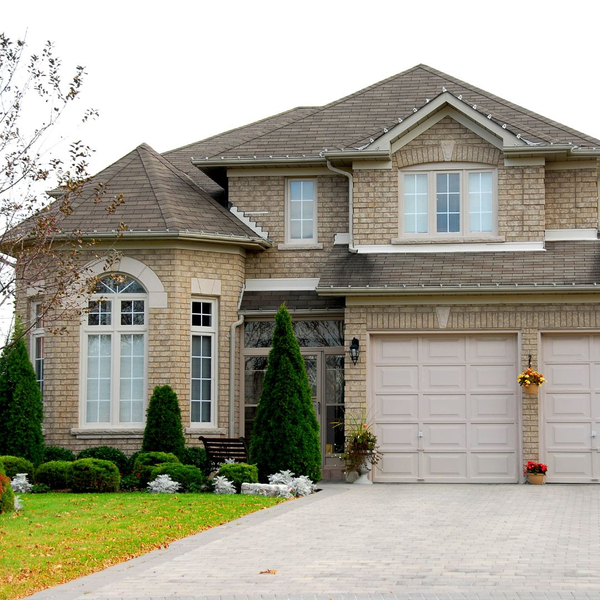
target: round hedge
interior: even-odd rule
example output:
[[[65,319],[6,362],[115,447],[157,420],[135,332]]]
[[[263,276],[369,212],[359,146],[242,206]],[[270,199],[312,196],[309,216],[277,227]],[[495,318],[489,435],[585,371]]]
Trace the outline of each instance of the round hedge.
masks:
[[[35,476],[36,483],[46,485],[52,490],[63,490],[71,487],[70,481],[72,469],[73,461],[51,461],[42,464],[36,469]]]
[[[72,462],[76,460],[75,454],[70,450],[66,448],[58,446],[47,446],[44,450],[43,463],[55,461],[67,461]]]
[[[73,492],[114,492],[119,489],[120,477],[119,471],[114,463],[110,461],[91,458],[84,458],[71,463],[71,487]]]
[[[195,447],[185,447],[181,461],[184,465],[192,465],[198,467],[205,475],[209,475],[210,471],[209,467],[210,467],[205,449],[196,445]]]
[[[117,448],[109,446],[99,446],[85,449],[78,454],[77,459],[94,458],[94,459],[107,460],[114,463],[119,471],[120,474],[126,474],[128,470],[128,466],[129,462],[127,456],[122,451]]]
[[[151,470],[150,481],[153,481],[159,475],[168,474],[172,480],[181,484],[180,492],[200,491],[207,484],[207,479],[200,469],[192,465],[184,465],[172,463],[167,463],[158,465]]]
[[[145,488],[151,480],[152,470],[153,468],[162,463],[171,463],[180,464],[179,459],[173,453],[157,452],[140,452],[136,457],[132,474],[138,479],[140,488]]]
[[[245,463],[227,463],[221,465],[218,474],[233,482],[236,488],[238,494],[241,492],[241,487],[242,483],[258,483],[258,469],[256,465],[252,465]]]
[[[30,482],[34,482],[34,465],[28,460],[21,457],[7,455],[5,456],[0,456],[0,460],[3,464],[6,475],[9,479],[13,479],[18,473],[26,473]]]

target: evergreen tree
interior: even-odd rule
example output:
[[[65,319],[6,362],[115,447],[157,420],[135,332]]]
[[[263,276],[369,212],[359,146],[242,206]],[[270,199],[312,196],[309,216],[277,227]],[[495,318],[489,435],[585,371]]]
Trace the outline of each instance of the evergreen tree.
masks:
[[[312,403],[312,395],[303,358],[297,341],[292,330],[291,317],[283,304],[277,313],[271,349],[268,359],[268,366],[253,428],[250,449],[250,462],[257,465],[261,479],[265,480],[267,476],[282,470],[291,470],[297,475],[306,475],[316,482],[320,479],[321,454],[319,434],[319,426]]]
[[[142,447],[143,452],[171,452],[179,458],[184,457],[185,443],[181,419],[181,414],[177,395],[169,385],[155,387],[148,408]]]
[[[11,455],[26,458],[36,465],[43,460],[44,446],[42,431],[43,410],[41,393],[33,367],[30,361],[24,339],[24,330],[21,322],[17,321],[12,338],[12,343],[5,347],[0,358],[0,455]]]

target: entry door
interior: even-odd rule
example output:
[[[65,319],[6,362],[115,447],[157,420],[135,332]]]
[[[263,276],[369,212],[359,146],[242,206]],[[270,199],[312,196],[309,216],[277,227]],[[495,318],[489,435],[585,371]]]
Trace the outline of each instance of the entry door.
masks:
[[[341,477],[342,465],[339,455],[344,451],[344,354],[331,354],[324,351],[310,352],[303,353],[308,377],[312,392],[313,405],[320,427],[320,434],[322,457],[323,479]]]

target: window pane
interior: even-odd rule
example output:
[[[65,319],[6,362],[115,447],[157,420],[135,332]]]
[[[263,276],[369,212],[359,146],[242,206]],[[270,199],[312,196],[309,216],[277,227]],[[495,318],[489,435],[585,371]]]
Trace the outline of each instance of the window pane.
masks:
[[[437,231],[440,232],[447,232],[448,230],[448,220],[447,215],[443,214],[438,214],[437,217]]]
[[[195,423],[209,423],[211,419],[212,391],[212,343],[213,337],[210,335],[192,336],[192,342],[191,397],[191,421]]]
[[[292,327],[295,335],[301,347],[344,347],[344,336],[343,321],[337,320],[293,320]],[[246,348],[270,348],[274,327],[274,321],[247,321],[244,325],[244,343]]]
[[[112,311],[112,301],[90,301],[88,304],[88,325],[111,325],[112,319],[111,311]]]
[[[111,379],[110,363],[111,341],[111,335],[89,335],[88,340],[88,368],[86,388],[87,393],[86,422],[90,423],[99,422],[106,422],[110,421]]]
[[[428,201],[427,184],[428,178],[427,174],[404,174],[404,232],[409,234],[414,233],[427,233],[427,225]]]
[[[134,401],[130,404],[132,404],[132,417],[131,415],[132,422],[140,423],[144,421],[143,406],[143,401]]]
[[[472,232],[484,232],[488,233],[492,232],[492,214],[493,210],[492,179],[492,173],[469,173],[469,230]]]
[[[296,201],[291,201],[290,204],[290,218],[294,220],[296,220],[301,219],[302,215],[302,202]]]
[[[263,387],[263,382],[267,367],[267,356],[262,357],[245,357],[245,364],[244,381],[245,385],[244,390],[245,404],[258,404]]]
[[[460,175],[457,173],[438,173],[436,176],[436,207],[437,211],[436,226],[438,233],[456,233],[460,232]]]
[[[310,199],[310,200],[314,199],[314,181],[301,181],[302,187],[302,199],[305,200]]]
[[[307,219],[302,222],[302,238],[305,239],[313,239],[313,220],[311,219]]]
[[[202,405],[202,422],[210,422],[211,420],[211,404],[207,402],[203,402]]]
[[[132,422],[134,412],[132,402],[137,401],[143,402],[144,398],[144,334],[125,334],[121,335],[120,380],[120,397],[119,418],[120,422]]]
[[[197,327],[212,327],[212,311],[213,305],[209,302],[192,302],[192,326]]]
[[[298,181],[290,181],[290,196],[291,200],[302,200],[302,182]]]
[[[129,276],[117,273],[112,273],[99,278],[94,292],[101,294],[114,293],[146,293],[145,288],[138,282]]]
[[[302,221],[294,219],[290,221],[290,239],[302,239]]]
[[[448,174],[448,191],[451,193],[460,193],[460,175],[457,173]]]

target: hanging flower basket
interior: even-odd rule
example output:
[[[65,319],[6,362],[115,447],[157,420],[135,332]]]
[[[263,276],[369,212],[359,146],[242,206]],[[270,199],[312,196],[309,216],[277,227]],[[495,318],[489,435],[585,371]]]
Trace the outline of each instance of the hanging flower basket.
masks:
[[[528,368],[518,376],[518,383],[523,389],[524,393],[532,395],[537,394],[541,385],[546,381],[543,375],[537,371],[530,368]]]

